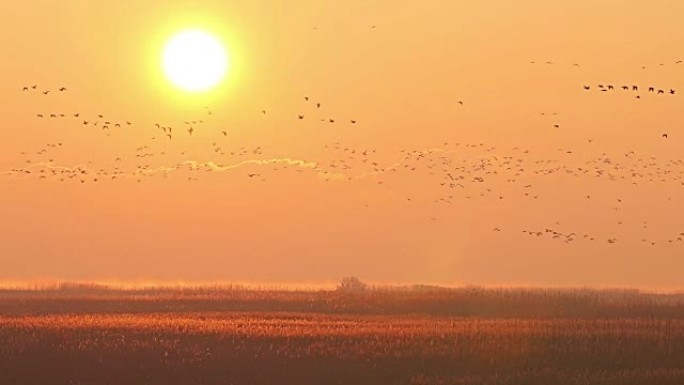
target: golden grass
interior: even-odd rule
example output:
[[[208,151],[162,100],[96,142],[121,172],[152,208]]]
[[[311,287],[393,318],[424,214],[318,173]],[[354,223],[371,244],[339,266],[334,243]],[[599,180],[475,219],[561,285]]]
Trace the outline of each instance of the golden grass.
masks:
[[[148,293],[80,293],[39,295],[18,293],[0,295],[0,384],[20,384],[413,384],[418,385],[533,384],[684,385],[684,313],[678,297],[629,292],[467,290],[374,290],[352,294],[329,291],[267,291],[239,290]]]

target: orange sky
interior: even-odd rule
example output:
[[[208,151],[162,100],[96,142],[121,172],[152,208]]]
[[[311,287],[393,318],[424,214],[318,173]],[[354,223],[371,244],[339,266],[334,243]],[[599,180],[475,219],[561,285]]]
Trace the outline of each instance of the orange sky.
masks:
[[[29,0],[5,5],[0,18],[0,100],[0,279],[245,280],[280,282],[322,282],[354,274],[368,281],[390,282],[681,287],[684,243],[676,238],[684,229],[684,137],[681,101],[684,94],[684,63],[681,1],[507,1],[289,1],[126,1],[114,2]],[[219,37],[229,49],[233,67],[225,83],[210,93],[189,95],[175,89],[162,77],[160,61],[162,43],[175,32],[188,27],[203,28]],[[190,137],[183,122],[202,120]],[[155,123],[175,129],[170,141]],[[639,85],[640,92],[622,91],[621,85]],[[615,85],[615,91],[600,92],[597,84]],[[646,92],[650,85],[667,92],[663,95]],[[105,121],[123,125],[102,130]],[[194,161],[200,169],[186,170]]]

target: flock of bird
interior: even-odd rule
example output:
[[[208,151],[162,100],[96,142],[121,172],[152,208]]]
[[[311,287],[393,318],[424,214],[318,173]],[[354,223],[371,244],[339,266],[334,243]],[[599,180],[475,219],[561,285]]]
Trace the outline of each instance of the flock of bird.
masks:
[[[65,146],[65,141],[49,143],[33,151],[22,151],[23,164],[4,173],[5,175],[63,182],[94,183],[127,178],[139,182],[160,175],[166,177],[175,172],[186,172],[187,181],[196,181],[207,173],[248,170],[244,175],[249,180],[266,182],[278,172],[292,170],[301,173],[309,172],[327,183],[372,181],[371,186],[400,192],[402,204],[421,204],[442,207],[469,203],[477,199],[499,202],[512,199],[536,201],[547,197],[536,187],[560,176],[573,179],[584,178],[589,184],[606,183],[630,185],[667,184],[684,188],[684,160],[659,161],[656,157],[639,155],[633,151],[615,155],[603,153],[595,157],[582,159],[571,149],[558,149],[556,157],[545,156],[521,147],[502,149],[482,143],[444,142],[435,148],[427,149],[404,148],[397,151],[392,161],[384,161],[377,149],[346,146],[339,142],[325,144],[324,151],[331,159],[318,161],[266,155],[266,150],[260,146],[250,147],[232,147],[227,130],[211,128],[206,124],[214,113],[208,106],[200,115],[173,125],[154,123],[147,127],[168,140],[185,131],[190,138],[198,130],[211,131],[217,137],[206,150],[205,161],[188,160],[186,152],[164,147],[153,133],[148,143],[137,146],[131,154],[116,156],[109,165],[98,167],[89,162],[72,166],[60,165],[56,160]],[[519,230],[526,236],[537,239],[548,239],[570,244],[577,241],[593,242],[600,241],[612,245],[623,241],[616,235],[564,230],[557,221],[555,226]],[[135,126],[131,120],[107,118],[102,114],[87,116],[80,112],[42,112],[35,114],[37,119],[67,119],[80,126],[95,127],[105,131]],[[293,114],[296,122],[314,115],[315,119],[328,124],[335,124],[339,119],[321,116],[322,103],[303,95],[304,100],[312,110]],[[646,92],[658,95],[677,95],[674,88],[641,87],[634,85],[621,85],[619,89],[625,92]],[[684,231],[667,237],[643,237],[641,242],[651,245],[683,243]],[[22,92],[48,96],[52,93],[67,93],[66,87],[51,90],[29,85],[22,88]],[[612,92],[618,88],[610,84],[583,85],[585,91]],[[411,180],[420,180],[421,185],[430,183],[433,188],[413,190],[404,187],[415,185]],[[617,197],[612,207],[618,215],[622,209],[623,198]],[[595,199],[588,193],[580,198],[588,202]],[[492,228],[497,233],[507,232],[502,226]],[[615,229],[622,227],[625,220],[616,221]],[[355,119],[346,119],[353,126],[359,122]],[[261,116],[268,116],[267,109],[262,109]],[[431,216],[433,222],[441,219],[437,216]],[[648,230],[645,221],[641,229]],[[613,186],[611,191],[621,191]]]
[[[649,86],[646,90],[650,93],[654,93],[658,95],[669,94],[675,96],[676,90],[671,88],[667,89],[652,87],[654,86]],[[646,88],[647,87],[641,87],[641,88],[637,85],[623,85],[619,88],[623,91],[630,91],[637,92]],[[601,92],[607,92],[615,90],[614,86],[610,84],[602,85],[604,84],[598,84],[596,88],[598,90]],[[584,90],[589,91],[592,89],[591,85],[584,85],[583,88]],[[638,99],[641,99],[641,94],[637,94],[634,96]]]

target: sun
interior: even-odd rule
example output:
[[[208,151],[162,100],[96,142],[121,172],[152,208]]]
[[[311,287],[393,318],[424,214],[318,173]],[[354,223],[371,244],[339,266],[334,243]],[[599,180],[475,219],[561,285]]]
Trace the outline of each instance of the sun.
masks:
[[[168,79],[176,86],[187,91],[197,92],[209,90],[219,84],[225,76],[228,70],[228,55],[220,41],[212,35],[200,30],[186,30],[175,35],[170,39],[164,48],[162,62],[164,71]]]

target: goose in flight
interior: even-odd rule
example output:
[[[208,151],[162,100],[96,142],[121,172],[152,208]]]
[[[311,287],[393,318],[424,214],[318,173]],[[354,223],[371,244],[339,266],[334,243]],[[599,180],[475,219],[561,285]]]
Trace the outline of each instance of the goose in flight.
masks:
[[[667,133],[663,133],[662,136],[663,138],[667,139],[668,138],[668,134]]]
[[[60,90],[58,91],[63,92],[67,90],[67,88],[66,87],[62,87],[58,89]]]
[[[304,119],[304,115],[298,115],[298,119],[300,120]]]

